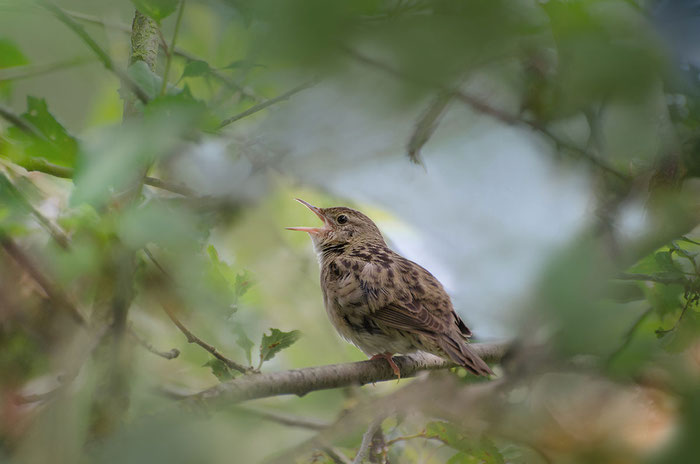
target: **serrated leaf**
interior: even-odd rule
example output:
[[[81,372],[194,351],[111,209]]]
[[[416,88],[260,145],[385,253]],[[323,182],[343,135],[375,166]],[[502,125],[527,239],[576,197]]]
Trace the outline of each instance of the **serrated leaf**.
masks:
[[[271,331],[270,335],[264,334],[263,335],[260,348],[260,364],[271,359],[282,350],[289,347],[298,340],[301,334],[299,330],[293,330],[289,332],[280,331],[279,329],[271,328],[270,331]]]
[[[210,73],[211,69],[208,63],[204,61],[198,60],[192,60],[194,61],[189,61],[186,65],[182,75],[180,79],[181,80],[187,77],[198,77],[206,75]]]
[[[203,365],[203,367],[210,367],[213,375],[216,376],[219,381],[223,382],[229,380],[231,380],[234,376],[232,372],[220,359],[212,358]]]
[[[19,147],[22,152],[18,161],[22,165],[22,158],[40,158],[61,166],[74,167],[78,150],[78,143],[56,119],[49,111],[45,100],[27,95],[27,111],[20,116],[30,124],[36,130],[37,134],[30,134],[17,127],[10,127],[7,132],[10,138],[17,142]]]
[[[141,13],[150,17],[157,22],[159,22],[174,12],[176,9],[180,0],[130,0]]]

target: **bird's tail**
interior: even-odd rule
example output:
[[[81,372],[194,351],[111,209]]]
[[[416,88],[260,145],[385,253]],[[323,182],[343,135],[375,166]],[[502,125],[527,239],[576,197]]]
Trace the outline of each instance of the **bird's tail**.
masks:
[[[489,367],[463,339],[456,339],[448,335],[439,337],[437,341],[441,349],[456,363],[476,375],[495,375]]]

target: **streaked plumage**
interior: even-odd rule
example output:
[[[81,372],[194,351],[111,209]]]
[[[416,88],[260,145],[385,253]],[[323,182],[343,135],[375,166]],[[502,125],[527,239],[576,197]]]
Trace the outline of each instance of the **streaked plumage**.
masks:
[[[289,228],[309,232],[318,255],[321,271],[321,282],[326,310],[333,325],[344,338],[354,344],[366,354],[373,357],[386,357],[398,375],[398,370],[390,356],[396,353],[406,354],[419,350],[428,352],[451,360],[477,375],[489,375],[493,372],[466,343],[471,332],[454,310],[449,297],[438,280],[424,268],[389,249],[376,225],[365,214],[347,207],[317,208],[299,199],[325,223],[322,228]]]

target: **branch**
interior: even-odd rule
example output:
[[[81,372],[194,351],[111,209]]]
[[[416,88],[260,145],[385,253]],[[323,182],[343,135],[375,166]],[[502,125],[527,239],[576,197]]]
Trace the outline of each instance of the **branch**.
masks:
[[[215,400],[233,403],[266,397],[291,394],[302,396],[313,391],[365,384],[397,379],[386,360],[380,359],[341,364],[337,364],[246,376],[223,382],[211,388],[191,396],[190,399],[210,401]],[[455,364],[426,353],[421,353],[410,356],[401,356],[393,358],[401,371],[401,378],[414,377],[419,371],[443,369],[456,366]],[[488,362],[499,362],[506,351],[508,345],[504,343],[495,344],[471,344],[472,349],[483,359]]]
[[[205,349],[207,351],[213,356],[224,363],[229,368],[244,374],[249,374],[254,370],[250,367],[247,367],[228,358],[221,353],[213,346],[205,342],[192,333],[176,316],[171,307],[167,303],[162,302],[163,309],[171,320],[186,337],[188,343],[194,343]]]
[[[77,12],[64,10],[65,13],[72,17],[86,22],[104,27],[112,28],[128,34],[132,31],[130,27],[122,23],[105,21],[98,17]],[[245,97],[257,102],[262,100],[250,90],[230,79],[226,75],[220,71],[212,68],[210,74],[231,90],[239,92]],[[167,55],[172,53],[189,61],[204,61],[202,58],[184,50],[179,47],[175,47],[174,50],[169,50],[166,43],[161,36],[160,45]]]
[[[33,64],[8,68],[0,69],[0,81],[7,81],[23,79],[45,74],[90,63],[96,60],[91,57],[79,57],[50,63],[37,64]]]
[[[72,179],[74,174],[74,169],[53,164],[41,159],[33,158],[20,163],[21,166],[28,171],[36,171],[45,173],[60,178]],[[144,179],[144,184],[184,196],[196,196],[196,193],[187,187],[169,182],[161,179],[146,176]]]
[[[5,236],[0,238],[0,244],[7,254],[11,256],[18,265],[23,268],[28,275],[33,279],[46,294],[49,299],[61,309],[65,311],[80,325],[84,326],[88,323],[79,311],[71,304],[67,298],[58,288],[54,287],[50,281],[34,264],[24,252],[13,240]]]
[[[382,421],[382,418],[379,418],[372,421],[363,436],[360,447],[353,461],[353,464],[361,464],[364,462],[365,458],[370,450],[370,446],[371,446],[375,435],[380,429]]]
[[[137,334],[133,327],[129,327],[129,332],[137,341],[141,345],[148,351],[156,355],[164,358],[169,360],[177,358],[181,352],[177,348],[173,348],[168,351],[161,351],[157,349],[150,343]]]
[[[312,86],[317,82],[313,80],[304,83],[277,97],[266,100],[244,111],[221,122],[218,129],[220,129],[232,123],[258,112],[278,102],[286,100],[295,94]]]
[[[329,426],[330,424],[316,419],[294,416],[271,411],[267,411],[244,407],[236,408],[245,414],[249,414],[262,419],[288,426],[302,428],[312,430],[321,430]]]
[[[72,18],[63,10],[47,0],[38,0],[38,3],[53,14],[57,19],[63,23],[70,29],[94,52],[97,57],[103,64],[105,68],[115,74],[125,86],[133,92],[142,103],[147,104],[149,100],[148,96],[142,88],[130,77],[116,66],[109,55],[103,50],[85,30],[85,29]]]
[[[615,176],[624,181],[629,181],[629,177],[606,163],[588,151],[559,138],[537,122],[530,121],[491,106],[478,98],[458,90],[449,88],[431,81],[408,75],[378,60],[363,55],[348,47],[341,47],[342,50],[358,61],[383,71],[400,79],[411,81],[450,93],[457,99],[478,112],[492,117],[508,125],[517,125],[526,126],[548,138],[557,145],[571,150],[584,158],[598,168]]]

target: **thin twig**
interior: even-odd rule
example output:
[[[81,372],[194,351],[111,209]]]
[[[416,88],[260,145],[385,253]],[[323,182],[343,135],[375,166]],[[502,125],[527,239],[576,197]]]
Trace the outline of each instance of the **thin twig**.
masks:
[[[335,464],[352,464],[352,462],[343,452],[336,448],[331,446],[323,447],[322,450],[332,459]]]
[[[17,200],[28,210],[33,214],[39,224],[43,226],[60,247],[65,250],[69,248],[69,240],[66,234],[62,229],[47,218],[39,211],[35,208],[20,190],[8,179],[0,172],[0,180],[12,193]]]
[[[548,138],[557,145],[574,152],[582,157],[598,168],[615,176],[625,181],[629,181],[629,177],[606,163],[586,150],[561,139],[537,122],[527,120],[493,107],[478,98],[458,90],[449,88],[428,80],[408,75],[378,60],[366,56],[348,47],[340,47],[343,51],[358,61],[381,70],[400,79],[413,81],[423,85],[439,89],[445,92],[451,92],[457,100],[461,101],[480,113],[490,116],[508,125],[524,125]]]
[[[180,27],[185,5],[185,0],[180,0],[180,4],[178,10],[176,21],[172,38],[170,46],[166,48],[166,60],[160,95],[165,95],[167,89],[167,85],[172,61],[172,53],[169,53],[168,50],[174,50],[176,46],[176,42]]]
[[[58,178],[72,179],[74,175],[74,169],[53,164],[41,159],[33,158],[28,160],[23,161],[20,165],[28,171],[36,171],[51,175]],[[197,196],[194,191],[184,186],[176,184],[157,178],[146,176],[144,179],[144,184],[157,188],[179,194],[183,196]]]
[[[295,416],[271,411],[267,411],[253,408],[238,406],[236,409],[246,414],[252,415],[262,419],[288,426],[302,428],[312,430],[321,430],[329,426],[329,423],[315,419]]]
[[[168,351],[161,351],[157,349],[150,343],[137,334],[133,327],[129,327],[129,332],[137,341],[141,345],[148,351],[156,355],[164,358],[169,360],[177,358],[181,352],[177,348],[173,348]]]
[[[188,343],[195,343],[207,351],[217,359],[221,361],[229,368],[244,374],[248,374],[254,371],[251,367],[247,367],[232,360],[226,357],[213,346],[205,342],[195,335],[178,319],[173,310],[168,303],[162,302],[163,309],[171,320],[186,337]]]
[[[665,277],[661,276],[638,273],[621,273],[617,275],[617,279],[622,280],[645,281],[655,282],[669,285],[672,284],[687,285],[687,280],[683,278],[671,277]]]
[[[426,431],[424,430],[420,432],[415,434],[396,437],[396,438],[388,440],[386,443],[387,448],[388,447],[398,442],[411,440],[413,439],[420,438],[424,438],[429,439],[433,437],[428,437]]]
[[[226,119],[220,123],[219,128],[222,128],[232,123],[258,112],[276,103],[286,100],[295,94],[304,90],[314,85],[317,81],[313,80],[304,83],[292,89],[277,97],[266,100],[236,115]]]
[[[58,288],[54,287],[50,280],[46,277],[25,253],[13,240],[5,236],[0,237],[0,244],[7,254],[11,256],[17,264],[24,269],[27,273],[40,287],[51,301],[58,306],[61,310],[66,311],[79,325],[86,326],[87,322],[80,312],[70,303],[68,299]]]
[[[64,60],[51,63],[37,64],[33,64],[2,69],[0,69],[0,81],[7,81],[24,79],[47,74],[49,73],[87,64],[95,61],[94,57],[78,57],[72,59]]]
[[[219,401],[233,403],[267,397],[291,394],[301,396],[313,391],[380,382],[397,379],[394,373],[385,360],[380,359],[314,367],[240,377],[224,382],[190,397],[191,400]],[[433,355],[425,353],[417,353],[410,356],[400,356],[392,358],[400,368],[402,379],[412,377],[421,371],[443,369],[456,366],[455,364]],[[481,358],[488,362],[498,362],[506,351],[507,344],[477,344],[469,345]]]
[[[126,87],[133,92],[142,103],[148,104],[149,98],[145,91],[129,76],[117,67],[107,52],[103,50],[85,30],[81,25],[76,22],[73,18],[62,9],[47,0],[37,0],[38,4],[42,6],[50,12],[70,29],[91,49],[102,63],[105,68],[115,74]]]

